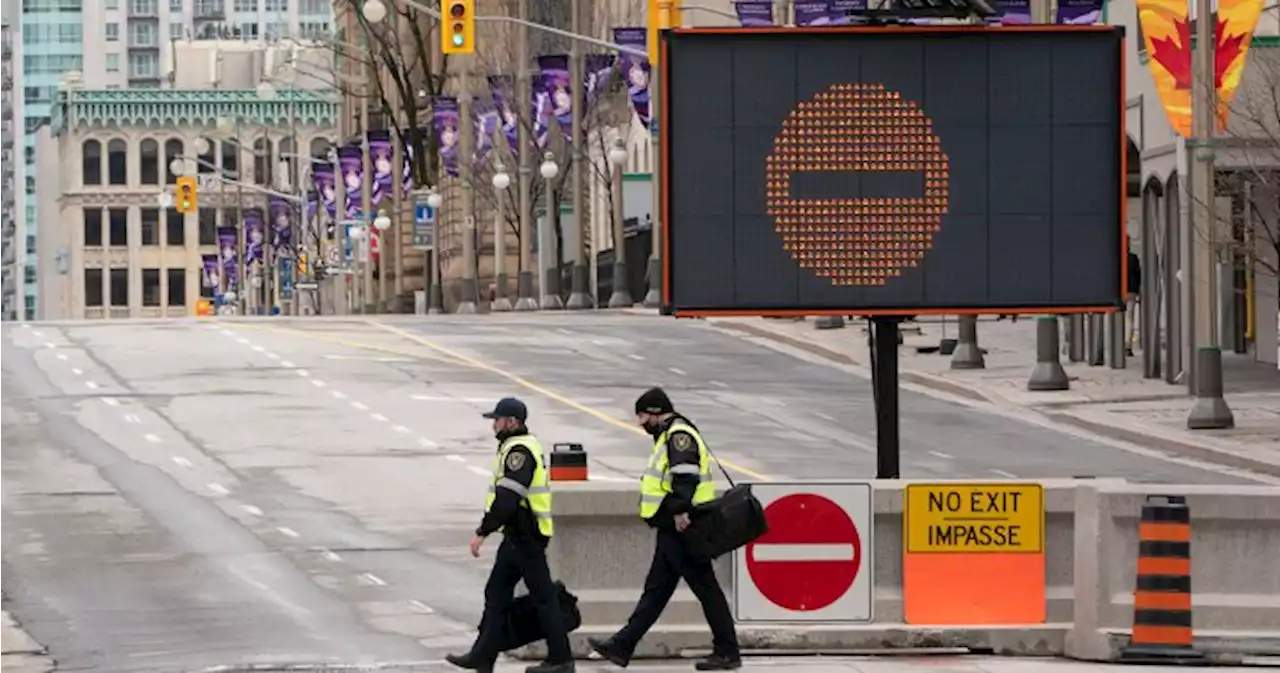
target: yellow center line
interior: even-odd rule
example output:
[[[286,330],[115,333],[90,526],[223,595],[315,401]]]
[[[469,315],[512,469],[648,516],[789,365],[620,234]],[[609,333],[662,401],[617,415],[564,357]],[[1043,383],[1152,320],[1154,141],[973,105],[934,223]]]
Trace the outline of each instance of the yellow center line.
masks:
[[[418,359],[435,360],[449,364],[466,367],[471,366],[467,363],[444,356],[437,352],[427,354],[385,346],[347,340],[335,337],[321,335],[302,330],[274,326],[243,324],[245,323],[230,323],[226,326],[232,330],[241,329],[262,331],[303,338],[310,340],[330,343],[353,349],[386,353]]]
[[[585,405],[521,377],[434,343],[413,332],[369,319],[368,324],[388,332],[398,335],[435,351],[461,364],[492,373],[507,379],[529,390],[542,395],[619,428],[647,437],[648,433],[636,426],[620,420],[606,413]],[[772,481],[767,476],[724,459],[718,461],[725,467],[757,480],[764,481]]]

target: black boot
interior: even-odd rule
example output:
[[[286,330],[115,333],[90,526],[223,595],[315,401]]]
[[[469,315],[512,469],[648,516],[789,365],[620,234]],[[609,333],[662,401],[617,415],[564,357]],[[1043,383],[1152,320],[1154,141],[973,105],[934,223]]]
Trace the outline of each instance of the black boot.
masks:
[[[697,662],[694,668],[699,671],[721,671],[734,670],[739,668],[743,665],[741,659],[738,655],[728,656],[714,653],[708,657]]]
[[[631,653],[620,648],[616,642],[611,639],[602,641],[594,638],[588,638],[588,642],[593,651],[612,663],[623,668],[627,667],[631,657]]]
[[[494,661],[483,661],[476,657],[471,653],[461,655],[453,654],[448,654],[445,658],[447,662],[460,668],[477,671],[479,673],[493,673],[494,667]]]
[[[571,658],[570,660],[558,663],[549,661],[545,661],[538,664],[532,665],[526,668],[526,673],[574,673],[576,669],[575,663]]]

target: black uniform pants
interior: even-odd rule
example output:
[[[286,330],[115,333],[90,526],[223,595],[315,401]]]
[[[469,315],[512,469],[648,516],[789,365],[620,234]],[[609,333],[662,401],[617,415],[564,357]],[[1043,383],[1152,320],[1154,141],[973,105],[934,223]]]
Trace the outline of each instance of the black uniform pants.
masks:
[[[725,596],[716,578],[711,561],[694,557],[688,552],[681,534],[673,530],[657,529],[655,554],[645,582],[642,595],[628,622],[612,639],[615,645],[628,655],[632,653],[639,642],[659,618],[683,578],[700,603],[712,633],[714,653],[730,657],[739,656],[739,649],[733,619]]]
[[[513,600],[516,585],[522,578],[536,605],[539,619],[546,638],[549,661],[558,663],[571,660],[572,656],[558,600],[557,590],[552,579],[544,547],[533,540],[514,539],[505,536],[496,553],[495,561],[485,588],[485,604],[478,637],[472,648],[471,654],[480,661],[496,661],[508,610]]]

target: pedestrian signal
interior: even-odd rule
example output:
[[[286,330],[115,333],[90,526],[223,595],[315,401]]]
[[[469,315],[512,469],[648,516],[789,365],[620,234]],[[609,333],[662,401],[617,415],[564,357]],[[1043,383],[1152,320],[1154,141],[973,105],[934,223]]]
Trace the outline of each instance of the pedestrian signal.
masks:
[[[177,211],[184,214],[196,211],[198,207],[197,200],[197,180],[193,177],[184,177],[176,178],[176,193]]]
[[[474,40],[475,27],[474,0],[446,0],[442,32],[442,53],[447,54],[473,54],[475,49]]]

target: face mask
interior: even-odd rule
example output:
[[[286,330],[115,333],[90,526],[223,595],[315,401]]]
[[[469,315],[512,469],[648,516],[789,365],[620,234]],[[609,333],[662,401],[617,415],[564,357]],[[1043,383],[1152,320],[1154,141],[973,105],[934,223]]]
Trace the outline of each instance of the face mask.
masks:
[[[650,420],[645,423],[643,427],[650,434],[655,437],[659,436],[662,432],[662,421]]]

